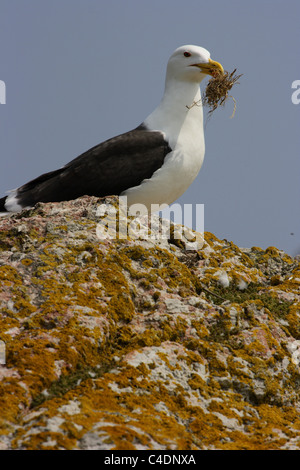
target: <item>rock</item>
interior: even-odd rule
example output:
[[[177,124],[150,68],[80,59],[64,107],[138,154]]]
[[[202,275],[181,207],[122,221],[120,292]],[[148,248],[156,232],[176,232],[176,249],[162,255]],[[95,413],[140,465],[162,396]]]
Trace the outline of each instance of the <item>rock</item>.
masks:
[[[173,228],[168,236],[159,237],[159,218],[155,219],[155,236],[148,237],[149,222],[142,218],[138,225],[130,220],[130,237],[123,236],[127,226],[117,198],[84,197],[70,202],[38,204],[34,209],[0,219],[0,336],[2,356],[0,363],[0,449],[138,449],[220,450],[269,449],[300,449],[299,387],[300,379],[300,261],[273,247],[263,250],[257,247],[241,248],[210,233],[189,235],[186,239],[175,238],[181,226]],[[122,236],[116,240],[114,221],[116,212]],[[105,227],[102,218],[106,210],[107,217]]]

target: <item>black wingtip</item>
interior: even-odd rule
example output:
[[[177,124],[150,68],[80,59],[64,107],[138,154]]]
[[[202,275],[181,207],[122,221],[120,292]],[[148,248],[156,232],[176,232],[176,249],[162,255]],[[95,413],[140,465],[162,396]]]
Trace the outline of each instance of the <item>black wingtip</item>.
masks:
[[[6,196],[2,198],[0,198],[0,212],[7,212],[6,208],[5,207],[5,202],[7,197]]]

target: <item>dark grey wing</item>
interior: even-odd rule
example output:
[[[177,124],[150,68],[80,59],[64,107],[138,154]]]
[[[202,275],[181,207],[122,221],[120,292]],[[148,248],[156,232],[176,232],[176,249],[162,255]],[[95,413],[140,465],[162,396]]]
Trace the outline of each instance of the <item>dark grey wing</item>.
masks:
[[[1,198],[0,199],[0,213],[2,212],[6,212],[5,203],[7,198],[6,196]]]
[[[162,133],[158,131],[149,131],[142,125],[131,131],[108,140],[92,148],[76,158],[62,168],[42,175],[19,188],[17,194],[18,203],[23,207],[32,206],[38,202],[58,202],[64,200],[70,200],[85,195],[100,197],[111,195],[118,195],[128,188],[139,185],[145,179],[151,178],[154,172],[162,166],[166,156],[171,150]]]

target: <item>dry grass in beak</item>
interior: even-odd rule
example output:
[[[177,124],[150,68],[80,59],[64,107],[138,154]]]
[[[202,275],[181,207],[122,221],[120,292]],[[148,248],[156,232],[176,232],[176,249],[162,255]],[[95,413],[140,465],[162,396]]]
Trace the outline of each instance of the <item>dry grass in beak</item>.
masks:
[[[202,97],[202,102],[204,106],[208,106],[210,108],[209,113],[210,114],[214,111],[220,106],[224,105],[227,99],[230,97],[234,100],[234,109],[233,113],[231,117],[233,117],[235,112],[236,107],[236,103],[234,98],[228,94],[229,90],[234,86],[232,85],[239,83],[238,80],[243,74],[235,75],[236,69],[235,69],[230,73],[225,70],[224,74],[219,73],[209,80],[208,84],[204,93]]]

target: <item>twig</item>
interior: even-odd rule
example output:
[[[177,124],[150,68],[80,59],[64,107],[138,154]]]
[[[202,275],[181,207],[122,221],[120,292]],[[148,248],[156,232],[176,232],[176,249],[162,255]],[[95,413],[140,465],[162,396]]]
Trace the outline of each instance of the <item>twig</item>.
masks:
[[[200,283],[200,285],[201,289],[210,294],[218,298],[223,301],[227,301],[229,299],[226,299],[213,292],[206,288]]]

